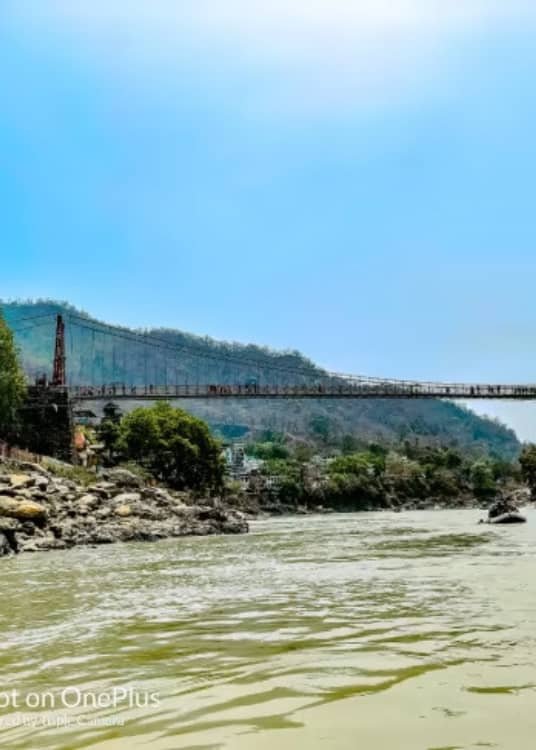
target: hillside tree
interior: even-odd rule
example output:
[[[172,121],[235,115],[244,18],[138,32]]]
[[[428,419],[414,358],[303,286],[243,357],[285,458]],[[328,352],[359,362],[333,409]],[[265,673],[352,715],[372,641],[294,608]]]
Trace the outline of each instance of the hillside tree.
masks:
[[[12,433],[16,424],[18,411],[24,400],[25,392],[25,379],[20,366],[12,332],[7,325],[0,311],[0,436],[9,437]]]
[[[536,444],[527,444],[524,447],[519,460],[523,479],[529,487],[533,498],[536,497]]]

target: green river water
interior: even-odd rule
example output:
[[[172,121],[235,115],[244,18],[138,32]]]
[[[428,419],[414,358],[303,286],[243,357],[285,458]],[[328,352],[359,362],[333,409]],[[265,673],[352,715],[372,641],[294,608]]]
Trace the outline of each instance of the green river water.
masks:
[[[97,748],[101,750],[245,749],[424,750],[482,749],[533,750],[536,745],[536,512],[528,510],[529,524],[511,527],[478,526],[479,511],[449,511],[318,516],[258,521],[248,536],[173,540],[150,545],[123,545],[22,556],[0,562],[0,746],[14,750]]]

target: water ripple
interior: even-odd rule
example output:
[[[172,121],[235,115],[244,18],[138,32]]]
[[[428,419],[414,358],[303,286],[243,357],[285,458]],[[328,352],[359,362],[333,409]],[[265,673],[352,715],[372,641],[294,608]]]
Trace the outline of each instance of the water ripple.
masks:
[[[3,561],[0,660],[3,689],[61,692],[67,686],[96,692],[129,686],[158,692],[162,702],[155,708],[86,709],[85,720],[121,716],[124,727],[15,727],[2,730],[2,741],[13,750],[39,747],[60,750],[88,747],[111,750],[151,746],[157,750],[245,748],[252,732],[257,743],[315,747],[315,724],[320,721],[330,749],[366,746],[368,727],[375,728],[378,750],[402,746],[395,726],[404,724],[408,743],[418,728],[424,741],[407,749],[501,747],[503,729],[494,726],[497,706],[514,721],[512,702],[529,700],[535,688],[531,675],[536,657],[536,584],[532,572],[536,547],[536,534],[532,527],[499,530],[477,527],[478,512],[372,514],[270,520],[255,523],[250,537],[174,540],[151,545],[121,545],[94,550],[73,550]],[[473,716],[486,717],[489,734],[473,725]],[[383,717],[400,706],[405,712],[389,723]],[[352,745],[342,728],[352,727]],[[0,720],[10,718],[9,710],[2,710]],[[524,737],[510,748],[523,748]]]

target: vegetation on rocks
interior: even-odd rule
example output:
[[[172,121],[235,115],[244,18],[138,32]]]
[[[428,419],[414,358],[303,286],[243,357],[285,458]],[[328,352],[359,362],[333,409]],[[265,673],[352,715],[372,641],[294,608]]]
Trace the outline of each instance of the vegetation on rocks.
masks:
[[[261,505],[270,510],[292,511],[297,509],[314,510],[319,508],[349,511],[359,510],[402,509],[437,507],[487,506],[500,495],[519,488],[522,476],[520,464],[484,456],[474,457],[448,447],[432,447],[409,441],[389,446],[370,444],[354,451],[324,457],[307,455],[302,446],[294,448],[284,443],[270,441],[264,444],[249,446],[248,453],[264,459],[257,484],[261,497]],[[536,478],[536,460],[533,469]]]

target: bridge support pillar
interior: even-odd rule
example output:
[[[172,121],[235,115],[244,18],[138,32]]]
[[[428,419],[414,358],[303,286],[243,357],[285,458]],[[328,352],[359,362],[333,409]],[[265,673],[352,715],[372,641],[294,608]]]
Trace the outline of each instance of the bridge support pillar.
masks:
[[[54,361],[52,383],[53,387],[64,387],[66,384],[66,360],[65,337],[65,326],[62,314],[57,316],[56,331],[55,346]]]
[[[72,404],[66,389],[59,389],[37,386],[28,387],[26,400],[21,410],[21,424],[18,442],[31,452],[69,462],[73,460],[74,430]]]

